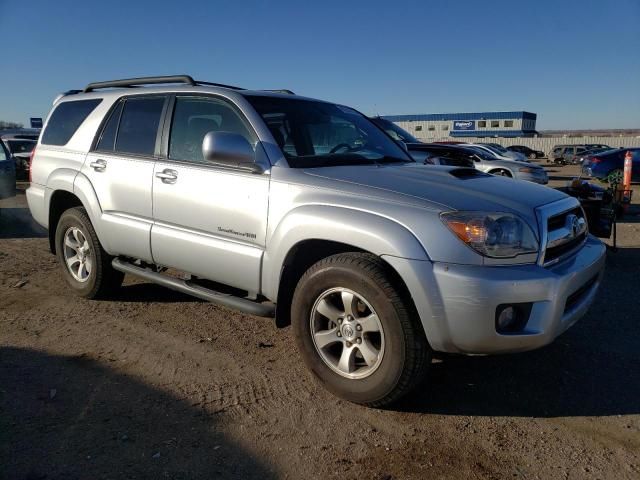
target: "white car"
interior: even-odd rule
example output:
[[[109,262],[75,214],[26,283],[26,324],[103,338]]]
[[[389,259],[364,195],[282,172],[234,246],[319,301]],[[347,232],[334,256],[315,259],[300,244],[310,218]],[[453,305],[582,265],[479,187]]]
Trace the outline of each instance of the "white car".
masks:
[[[487,152],[492,154],[496,157],[502,160],[512,160],[528,162],[528,158],[523,154],[516,152],[510,151],[505,148],[500,146],[497,144],[470,144],[470,146],[480,148]]]

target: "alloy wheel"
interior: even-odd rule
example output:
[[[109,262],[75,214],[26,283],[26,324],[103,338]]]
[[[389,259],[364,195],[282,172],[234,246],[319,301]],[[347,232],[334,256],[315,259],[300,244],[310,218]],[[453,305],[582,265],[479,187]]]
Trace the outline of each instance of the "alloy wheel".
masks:
[[[372,306],[362,295],[345,288],[332,288],[321,294],[313,305],[310,318],[310,329],[316,351],[326,365],[341,376],[351,379],[362,379],[374,373],[381,363],[384,353],[384,332],[378,316]]]

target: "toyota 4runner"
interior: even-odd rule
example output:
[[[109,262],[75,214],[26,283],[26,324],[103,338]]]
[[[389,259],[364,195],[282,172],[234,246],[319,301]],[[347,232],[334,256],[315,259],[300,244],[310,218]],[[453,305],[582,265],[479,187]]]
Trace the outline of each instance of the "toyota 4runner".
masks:
[[[585,216],[577,200],[550,188],[486,174],[473,169],[416,164],[403,147],[363,115],[349,107],[301,97],[286,91],[255,91],[197,81],[186,75],[100,82],[62,95],[55,101],[31,160],[31,184],[26,195],[34,219],[49,230],[50,249],[56,254],[71,290],[86,298],[106,297],[121,285],[125,273],[255,315],[276,318],[276,325],[291,325],[301,355],[314,375],[332,392],[349,401],[375,406],[390,404],[419,384],[435,351],[474,354],[524,351],[548,344],[586,312],[601,282],[605,253],[604,244],[588,234]]]

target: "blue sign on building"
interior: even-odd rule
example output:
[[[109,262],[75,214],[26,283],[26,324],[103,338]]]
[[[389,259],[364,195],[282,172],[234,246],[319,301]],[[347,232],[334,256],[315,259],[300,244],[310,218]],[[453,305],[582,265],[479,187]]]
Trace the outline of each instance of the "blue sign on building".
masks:
[[[43,124],[43,119],[41,118],[35,117],[31,117],[30,120],[31,128],[42,128]]]
[[[453,130],[475,130],[475,121],[454,121],[453,124]]]

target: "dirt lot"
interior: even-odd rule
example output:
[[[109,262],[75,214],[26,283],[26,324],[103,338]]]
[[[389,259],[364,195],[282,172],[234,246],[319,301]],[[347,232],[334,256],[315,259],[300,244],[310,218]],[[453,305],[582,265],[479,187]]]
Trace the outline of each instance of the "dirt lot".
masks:
[[[415,395],[389,411],[367,409],[335,399],[311,379],[294,349],[290,328],[277,330],[271,321],[244,315],[128,278],[118,298],[111,301],[88,301],[70,296],[41,230],[31,223],[22,192],[16,198],[0,202],[0,479],[136,478],[349,478],[370,479],[439,478],[539,478],[543,479],[640,478],[640,306],[637,295],[640,284],[640,205],[619,227],[619,253],[609,253],[606,279],[590,313],[552,345],[538,351],[501,357],[444,357],[435,361],[428,380]],[[549,168],[554,185],[562,184],[576,167]],[[636,203],[640,203],[640,188],[636,187]]]

